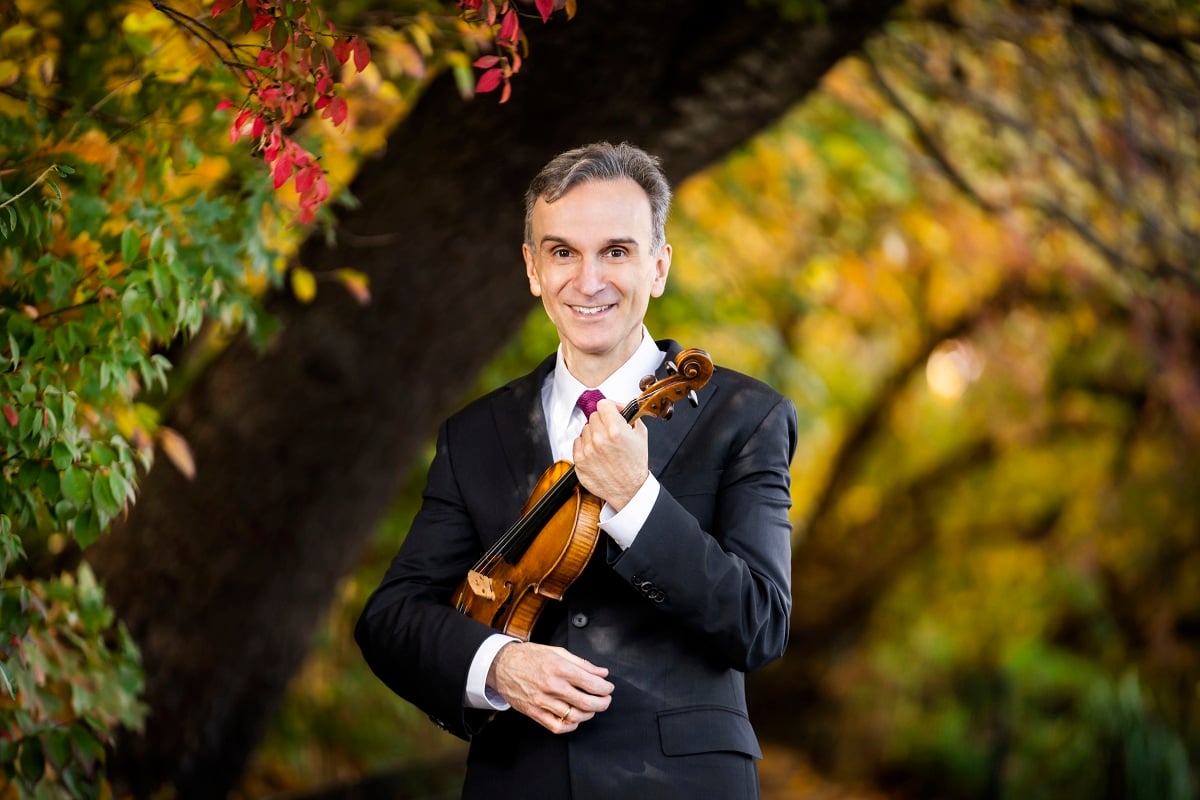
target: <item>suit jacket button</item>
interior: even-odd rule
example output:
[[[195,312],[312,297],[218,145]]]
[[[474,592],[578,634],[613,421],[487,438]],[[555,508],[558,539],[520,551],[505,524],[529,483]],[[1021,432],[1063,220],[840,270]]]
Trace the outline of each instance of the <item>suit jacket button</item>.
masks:
[[[659,589],[654,588],[646,593],[647,598],[656,603],[662,603],[665,599],[665,593]]]
[[[583,628],[589,623],[589,619],[587,615],[582,613],[577,613],[571,617],[571,624],[577,628]]]

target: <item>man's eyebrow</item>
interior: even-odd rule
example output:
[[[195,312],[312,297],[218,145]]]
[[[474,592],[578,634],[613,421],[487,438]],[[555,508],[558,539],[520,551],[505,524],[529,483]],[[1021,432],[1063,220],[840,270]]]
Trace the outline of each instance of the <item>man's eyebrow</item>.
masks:
[[[606,247],[616,246],[637,247],[639,241],[634,237],[629,236],[627,237],[616,237],[606,240],[602,246]],[[544,246],[548,244],[561,244],[573,246],[565,237],[553,234],[545,234],[540,241],[540,245]]]

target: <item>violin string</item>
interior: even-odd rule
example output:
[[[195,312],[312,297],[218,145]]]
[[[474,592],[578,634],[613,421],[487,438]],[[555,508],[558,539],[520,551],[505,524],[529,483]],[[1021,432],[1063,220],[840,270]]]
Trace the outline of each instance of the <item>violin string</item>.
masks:
[[[547,505],[554,501],[558,494],[563,493],[562,487],[567,481],[575,480],[575,468],[573,464],[539,499],[530,510],[515,523],[487,549],[472,569],[477,572],[485,572],[507,554],[523,538],[522,534],[530,527],[527,521],[546,511]],[[629,422],[633,422],[640,407],[639,401],[636,397],[623,408],[622,415]],[[555,503],[560,506],[565,502],[566,498],[562,498]]]
[[[546,512],[549,505],[553,503],[560,507],[566,498],[556,499],[561,494],[565,494],[564,484],[576,479],[573,464],[538,500],[529,511],[508,529],[484,554],[475,567],[475,571],[482,571],[494,565],[498,559],[510,552],[514,545],[518,544],[522,538],[530,538],[527,532],[530,527],[529,521]]]

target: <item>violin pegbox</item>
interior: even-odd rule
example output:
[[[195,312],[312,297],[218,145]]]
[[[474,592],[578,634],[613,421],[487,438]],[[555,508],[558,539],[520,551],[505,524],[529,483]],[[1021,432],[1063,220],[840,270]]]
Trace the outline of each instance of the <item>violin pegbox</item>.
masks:
[[[699,402],[697,391],[705,385],[713,373],[712,359],[705,351],[692,348],[680,352],[673,361],[666,363],[667,376],[660,381],[656,381],[653,375],[644,376],[638,384],[643,393],[627,409],[626,417],[630,423],[642,416],[653,416],[668,420],[673,414],[673,404],[684,397],[696,408]]]

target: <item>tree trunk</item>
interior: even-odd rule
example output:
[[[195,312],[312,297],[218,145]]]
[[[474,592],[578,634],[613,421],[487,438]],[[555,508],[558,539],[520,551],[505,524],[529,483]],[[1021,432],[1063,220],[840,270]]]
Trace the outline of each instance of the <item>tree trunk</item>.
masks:
[[[460,402],[480,369],[517,328],[532,306],[520,258],[523,190],[535,171],[555,152],[595,139],[630,140],[661,156],[674,183],[719,158],[786,111],[814,86],[829,67],[879,27],[893,4],[856,0],[833,2],[823,23],[782,21],[771,4],[585,1],[574,21],[530,24],[531,56],[516,80],[512,100],[501,107],[488,95],[463,103],[448,75],[437,81],[389,141],[386,156],[364,166],[352,189],[361,207],[341,214],[333,247],[315,235],[302,250],[300,262],[318,272],[350,266],[368,273],[374,300],[364,309],[331,287],[306,307],[281,294],[270,304],[283,326],[264,354],[236,342],[190,389],[168,422],[191,442],[199,473],[189,483],[162,458],[142,484],[141,499],[126,523],[89,552],[114,607],[142,648],[150,713],[146,734],[121,741],[112,761],[115,782],[141,796],[168,780],[185,796],[222,797],[236,779],[305,651],[338,580],[349,571],[437,422]]]

